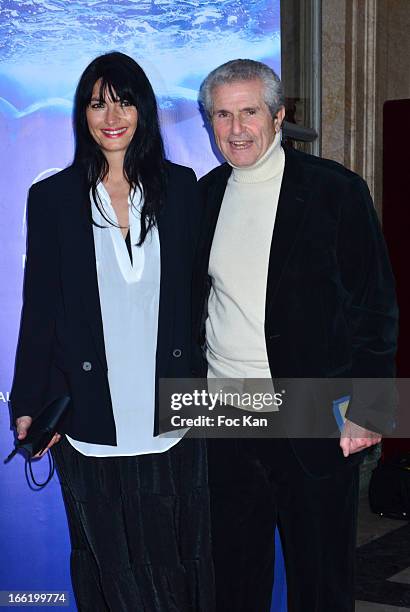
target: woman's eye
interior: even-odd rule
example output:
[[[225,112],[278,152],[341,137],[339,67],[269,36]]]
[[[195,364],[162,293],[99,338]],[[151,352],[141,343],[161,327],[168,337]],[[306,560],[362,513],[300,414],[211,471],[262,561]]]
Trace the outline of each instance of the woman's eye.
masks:
[[[127,107],[132,106],[131,102],[130,102],[127,100],[122,100],[121,99],[120,104],[122,107]]]
[[[104,103],[100,102],[92,102],[94,103],[90,103],[90,108],[93,109],[99,109],[104,108]]]

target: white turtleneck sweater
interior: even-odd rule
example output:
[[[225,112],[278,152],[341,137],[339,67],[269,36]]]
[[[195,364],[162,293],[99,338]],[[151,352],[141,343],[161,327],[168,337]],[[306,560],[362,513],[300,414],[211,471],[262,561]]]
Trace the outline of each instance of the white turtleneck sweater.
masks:
[[[267,278],[271,243],[285,160],[279,133],[272,144],[261,159],[250,167],[235,167],[228,181],[219,216],[210,255],[209,272],[212,281],[206,325],[208,372],[208,378],[271,378],[267,356],[264,327]]]

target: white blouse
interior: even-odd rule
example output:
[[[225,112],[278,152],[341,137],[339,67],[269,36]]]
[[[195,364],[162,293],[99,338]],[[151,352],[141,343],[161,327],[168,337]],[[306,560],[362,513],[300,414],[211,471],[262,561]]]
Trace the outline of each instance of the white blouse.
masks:
[[[82,454],[92,456],[128,456],[164,452],[177,443],[184,436],[185,430],[157,436],[153,436],[155,403],[155,378],[160,282],[160,245],[157,227],[151,229],[142,246],[136,246],[140,233],[140,213],[142,206],[142,199],[137,190],[133,202],[129,198],[129,226],[132,254],[132,263],[107,190],[101,182],[97,188],[105,216],[116,225],[110,225],[97,208],[90,193],[93,221],[102,227],[93,224],[94,241],[106,356],[108,367],[108,378],[117,436],[117,446],[94,444],[75,440],[67,436],[70,443]]]

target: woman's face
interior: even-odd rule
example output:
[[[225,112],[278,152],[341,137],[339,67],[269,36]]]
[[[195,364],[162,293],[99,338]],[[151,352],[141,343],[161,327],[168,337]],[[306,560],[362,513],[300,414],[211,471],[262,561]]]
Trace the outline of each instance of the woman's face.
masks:
[[[138,121],[138,112],[135,106],[125,100],[121,101],[118,99],[112,100],[107,89],[106,91],[103,103],[100,99],[100,79],[94,85],[91,99],[86,111],[87,124],[91,135],[105,155],[122,153],[124,155],[133,137],[137,127]]]

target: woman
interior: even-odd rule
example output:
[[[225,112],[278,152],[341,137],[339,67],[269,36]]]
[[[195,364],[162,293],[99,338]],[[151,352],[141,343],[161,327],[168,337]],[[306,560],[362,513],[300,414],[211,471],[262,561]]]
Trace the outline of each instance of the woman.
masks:
[[[156,385],[160,378],[190,376],[190,286],[197,200],[194,171],[165,161],[154,93],[142,68],[126,55],[116,52],[97,57],[84,71],[76,91],[74,117],[76,148],[73,166],[31,187],[28,202],[28,243],[23,310],[11,401],[19,439],[24,438],[33,419],[50,400],[69,394],[72,407],[63,429],[51,441],[62,487],[72,542],[71,569],[78,610],[167,612],[208,611],[213,609],[212,565],[210,559],[206,458],[202,440],[182,440],[183,433],[169,437],[158,436]]]

